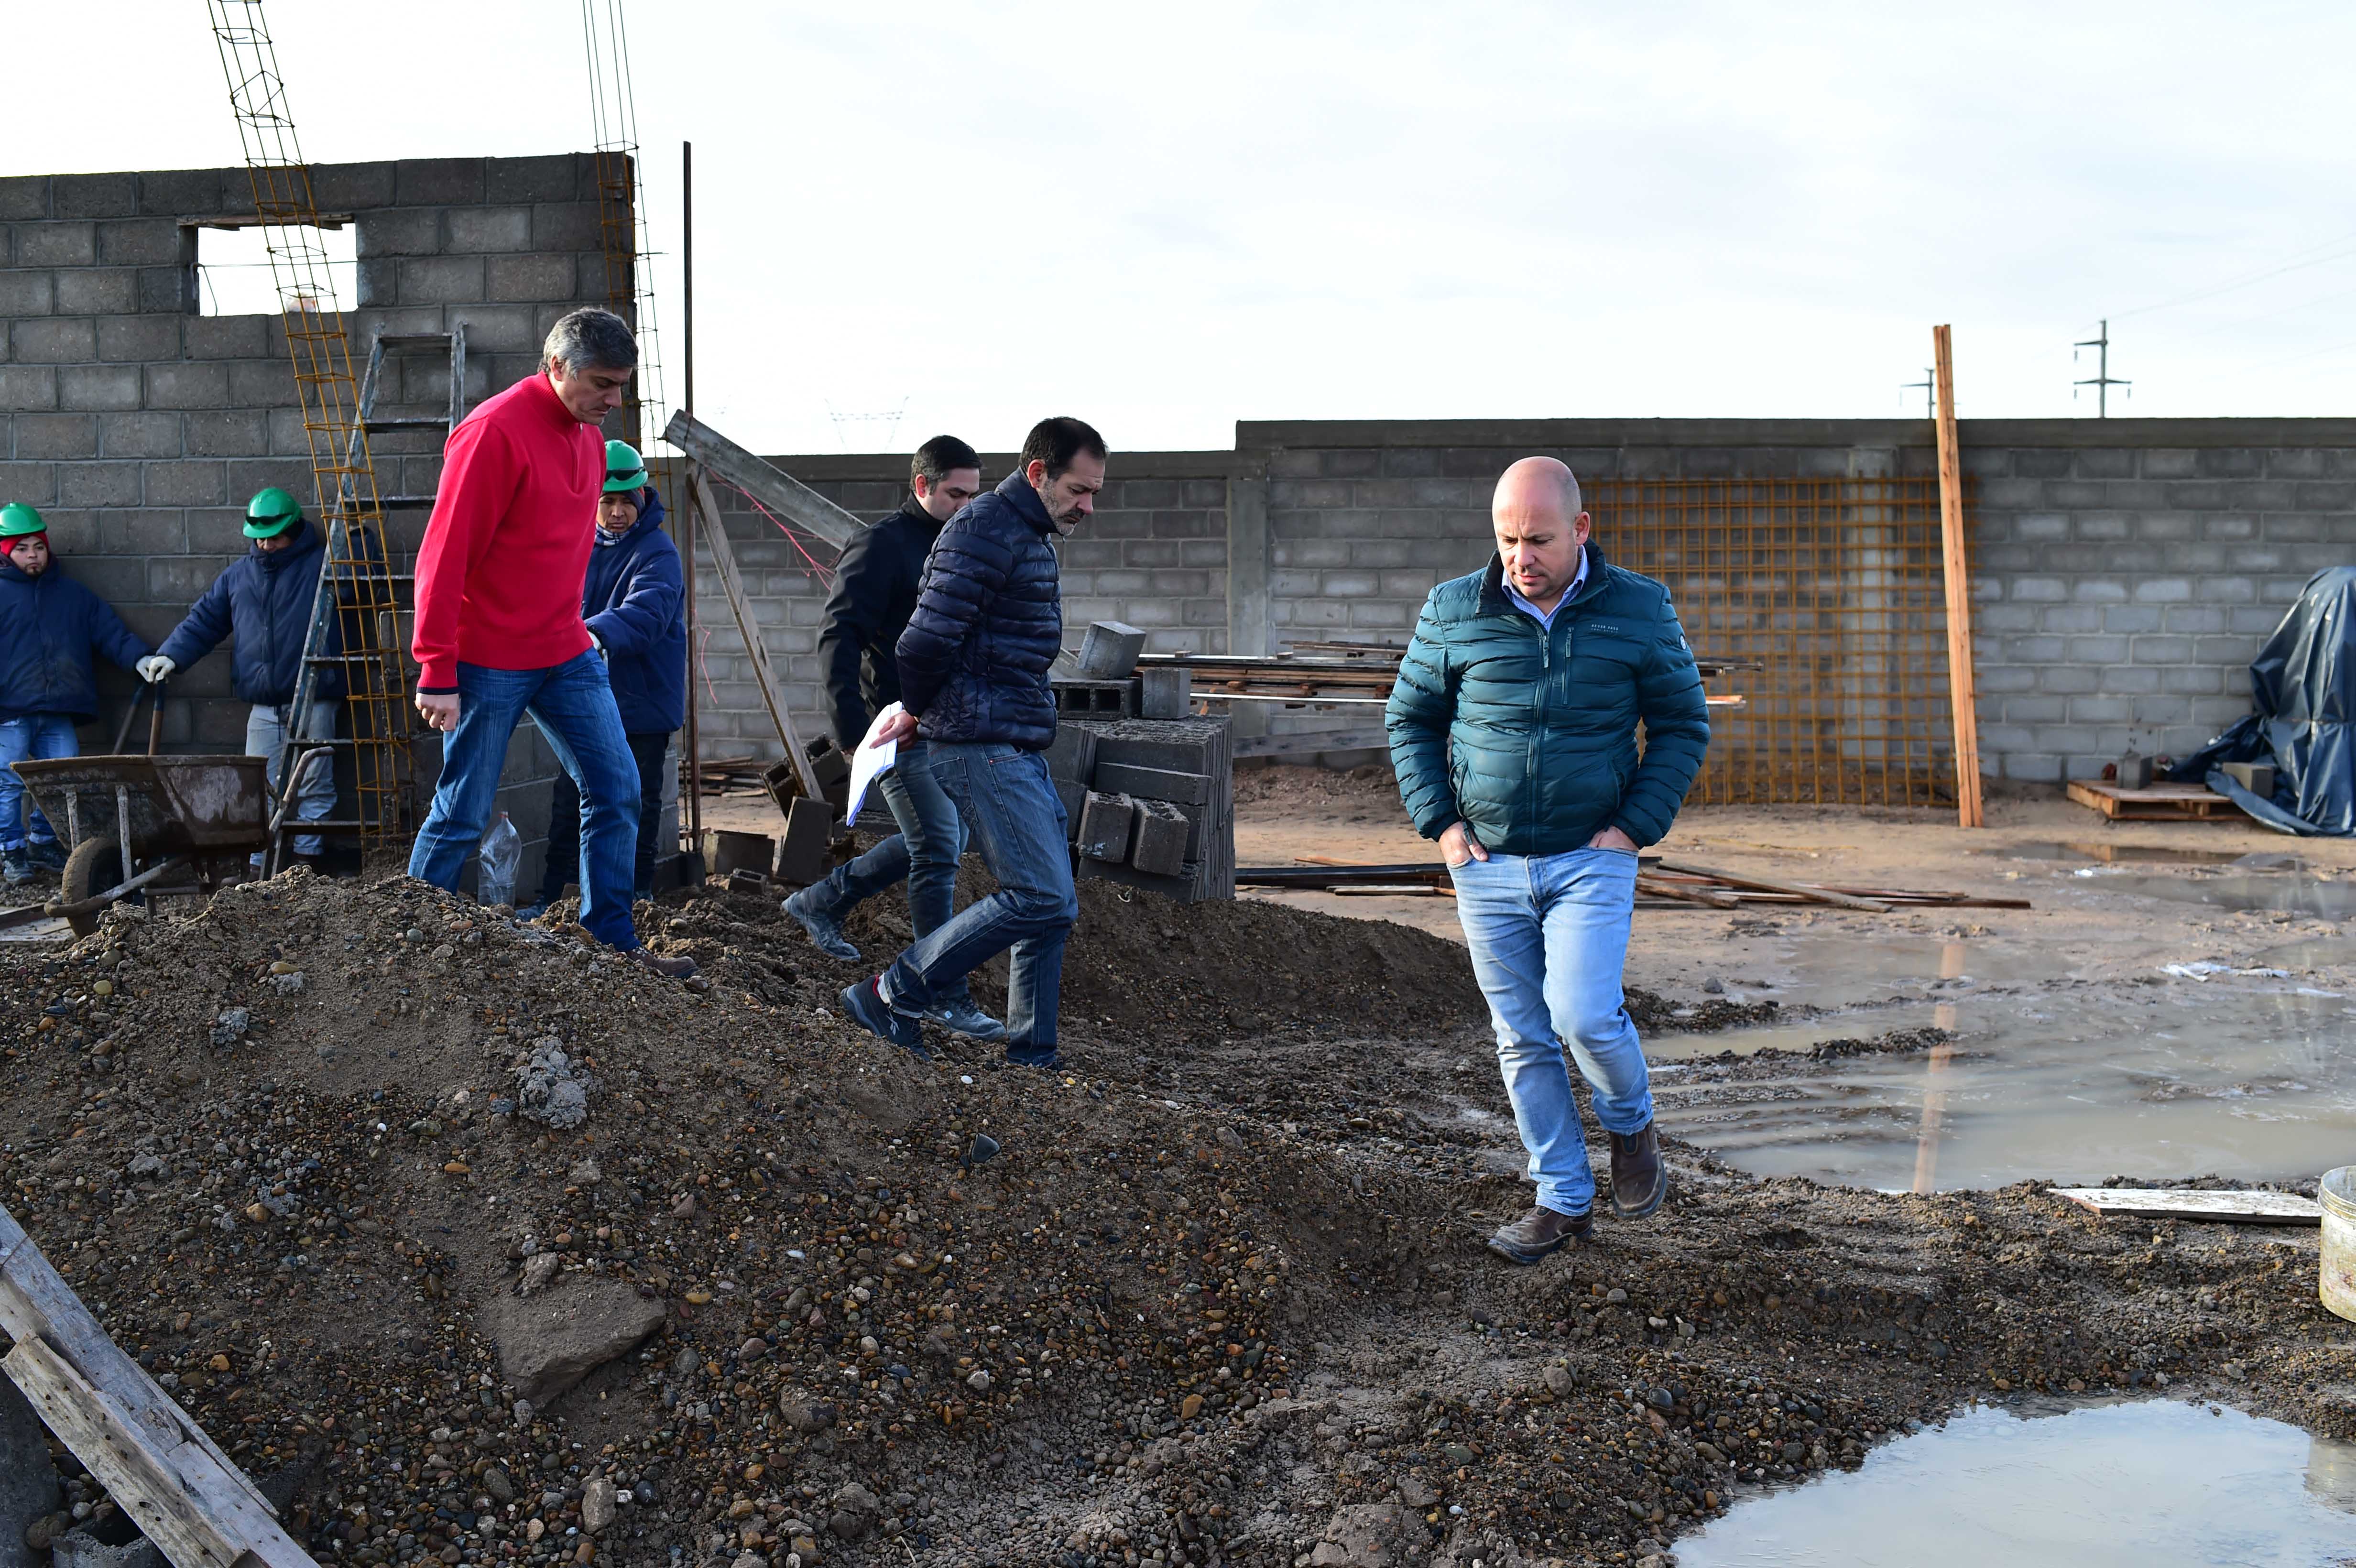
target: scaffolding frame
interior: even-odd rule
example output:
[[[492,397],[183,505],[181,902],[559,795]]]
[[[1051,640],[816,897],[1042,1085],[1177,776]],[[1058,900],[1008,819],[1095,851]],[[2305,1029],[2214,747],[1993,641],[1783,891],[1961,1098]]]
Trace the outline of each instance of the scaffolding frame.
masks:
[[[261,0],[207,0],[276,291],[327,552],[312,629],[316,643],[321,614],[342,613],[347,640],[338,661],[346,675],[358,832],[364,859],[408,837],[414,826],[411,702],[402,611],[391,569],[381,501],[345,321],[327,267],[310,167],[302,154]],[[316,660],[306,657],[294,705],[300,721],[314,696]],[[279,776],[292,784],[298,735],[290,732]]]
[[[1760,665],[1718,680],[1747,699],[1742,709],[1713,710],[1711,748],[1687,799],[1706,803],[1952,806],[1955,787],[1940,490],[1936,477],[1602,479],[1583,486],[1605,559],[1667,584],[1692,646],[1716,658]]]

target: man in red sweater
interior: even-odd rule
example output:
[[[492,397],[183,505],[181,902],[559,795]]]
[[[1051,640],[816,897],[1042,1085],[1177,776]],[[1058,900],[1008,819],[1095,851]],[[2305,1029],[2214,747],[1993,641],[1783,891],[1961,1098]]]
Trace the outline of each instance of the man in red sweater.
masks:
[[[560,319],[544,344],[541,372],[478,405],[448,438],[436,504],[417,558],[413,654],[420,666],[416,706],[430,726],[445,733],[444,771],[409,863],[409,875],[452,891],[485,829],[516,722],[530,711],[575,784],[582,803],[580,923],[594,936],[660,974],[684,977],[695,970],[691,959],[656,957],[637,941],[630,904],[639,790],[637,774],[596,641],[581,618],[582,593],[606,464],[600,421],[621,404],[637,357],[627,324],[608,312],[584,308]]]

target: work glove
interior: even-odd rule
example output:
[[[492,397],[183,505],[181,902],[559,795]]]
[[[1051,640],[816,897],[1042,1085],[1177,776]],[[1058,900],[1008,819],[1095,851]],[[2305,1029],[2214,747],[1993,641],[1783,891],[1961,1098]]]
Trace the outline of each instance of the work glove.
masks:
[[[149,656],[138,661],[134,667],[141,679],[151,684],[164,680],[175,673],[177,667],[176,661],[160,654]]]

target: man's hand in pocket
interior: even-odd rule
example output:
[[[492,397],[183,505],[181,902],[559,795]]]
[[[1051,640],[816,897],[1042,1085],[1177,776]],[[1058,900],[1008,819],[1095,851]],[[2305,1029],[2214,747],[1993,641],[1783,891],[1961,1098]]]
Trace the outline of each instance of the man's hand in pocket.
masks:
[[[1458,821],[1443,831],[1438,841],[1446,862],[1451,868],[1461,867],[1472,860],[1486,861],[1489,858],[1488,852],[1471,833],[1465,823]]]

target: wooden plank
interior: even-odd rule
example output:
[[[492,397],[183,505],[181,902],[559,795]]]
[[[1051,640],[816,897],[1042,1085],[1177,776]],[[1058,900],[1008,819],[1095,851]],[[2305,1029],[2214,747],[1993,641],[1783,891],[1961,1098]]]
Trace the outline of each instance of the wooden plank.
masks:
[[[1960,827],[1978,829],[1985,825],[1978,741],[1968,571],[1954,387],[1950,326],[1944,325],[1933,327],[1937,406],[1936,421],[1949,674]]]
[[[688,485],[691,503],[699,512],[698,526],[746,647],[765,702],[788,758],[794,763],[807,797],[819,801],[824,795],[771,663],[758,623],[754,616],[729,540],[700,463],[688,464]],[[675,415],[673,428],[688,415]]]
[[[2112,820],[2233,821],[2244,816],[2241,807],[2229,797],[2218,795],[2201,785],[2171,785],[2133,790],[2097,781],[2068,780],[2065,790],[2070,800],[2095,809]]]
[[[2051,1195],[2071,1200],[2100,1215],[2130,1218],[2165,1218],[2203,1221],[2286,1225],[2319,1224],[2322,1211],[2318,1201],[2295,1194],[2276,1192],[2119,1188],[2073,1189],[2054,1188]]]
[[[1708,878],[1730,886],[1794,895],[1805,901],[1876,913],[1889,913],[1890,906],[1885,902],[1838,892],[1832,890],[1730,872],[1664,858],[1659,863],[1662,869]]]
[[[108,1335],[5,1208],[0,1206],[0,1327],[17,1346],[0,1366],[49,1419],[50,1413],[36,1386],[73,1391],[73,1406],[48,1423],[126,1508],[139,1481],[128,1472],[122,1485],[101,1466],[134,1436],[145,1455],[170,1457],[174,1497],[186,1493],[200,1500],[212,1525],[236,1551],[227,1557],[180,1555],[160,1534],[155,1538],[178,1568],[220,1568],[223,1563],[258,1562],[271,1568],[315,1568],[313,1561],[278,1524],[273,1508],[224,1451]],[[155,1506],[171,1508],[168,1496]]]
[[[1638,893],[1725,909],[1739,908],[1742,901],[1734,894],[1691,883],[1684,883],[1640,874],[1635,880],[1635,888]]]
[[[865,526],[856,517],[784,472],[725,438],[682,410],[674,413],[663,435],[667,441],[787,520],[797,524],[840,551]],[[719,530],[717,507],[710,510],[712,529]]]

